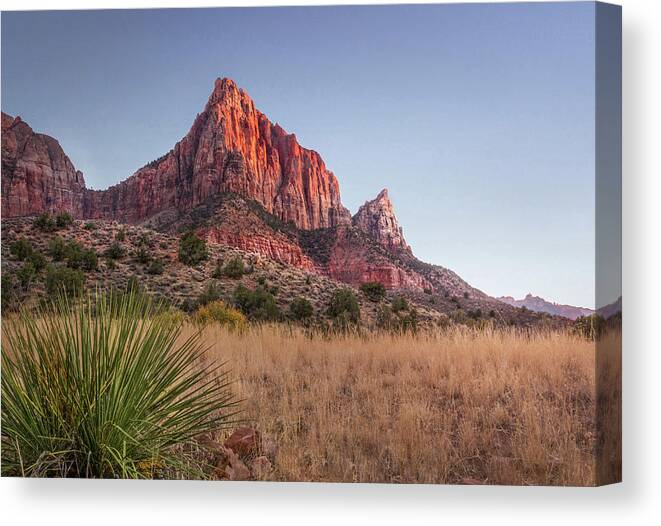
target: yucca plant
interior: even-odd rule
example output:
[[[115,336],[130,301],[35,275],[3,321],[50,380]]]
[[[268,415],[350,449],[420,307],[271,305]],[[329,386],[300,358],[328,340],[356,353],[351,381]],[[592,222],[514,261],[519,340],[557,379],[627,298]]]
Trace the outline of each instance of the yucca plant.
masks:
[[[205,365],[202,356],[204,351],[199,332],[180,342],[181,323],[168,316],[158,316],[159,308],[146,296],[133,292],[91,296],[75,304],[61,296],[37,313],[25,310],[3,322],[2,377],[2,475],[29,476],[135,478],[173,477],[196,478],[204,475],[201,465],[195,461],[195,437],[226,426],[236,413],[237,403],[230,389],[224,364]]]

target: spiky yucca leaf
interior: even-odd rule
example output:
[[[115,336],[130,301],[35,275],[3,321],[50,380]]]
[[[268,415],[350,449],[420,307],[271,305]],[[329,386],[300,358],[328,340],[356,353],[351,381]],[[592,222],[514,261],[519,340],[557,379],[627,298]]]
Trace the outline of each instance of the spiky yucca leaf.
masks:
[[[37,314],[26,310],[3,322],[2,385],[2,473],[6,475],[140,478],[157,476],[166,473],[170,476],[197,477],[201,474],[185,452],[195,436],[223,427],[236,413],[236,400],[230,391],[224,364],[204,365],[200,333],[178,343],[181,326],[170,317],[157,315],[160,307],[143,295],[130,291],[122,294],[90,295],[82,303],[72,304],[63,296]]]

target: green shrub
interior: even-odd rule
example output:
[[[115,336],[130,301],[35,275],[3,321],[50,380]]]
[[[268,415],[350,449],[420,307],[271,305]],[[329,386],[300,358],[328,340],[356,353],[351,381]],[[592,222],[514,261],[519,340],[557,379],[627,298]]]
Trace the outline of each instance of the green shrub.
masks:
[[[153,259],[147,270],[147,273],[153,275],[159,275],[163,274],[164,270],[164,265],[161,259]]]
[[[409,308],[409,309],[406,315],[400,318],[400,325],[402,330],[405,331],[416,332],[418,328],[418,316],[417,311],[413,308]]]
[[[496,313],[494,309],[490,310],[488,314],[490,318],[494,318],[496,317]]]
[[[67,245],[64,239],[60,236],[56,236],[50,240],[48,253],[54,261],[61,261],[65,258]]]
[[[228,261],[224,266],[222,270],[222,274],[227,277],[235,279],[242,277],[245,272],[244,262],[241,257],[237,256]]]
[[[198,304],[203,306],[207,304],[222,299],[222,292],[220,288],[214,283],[209,283],[205,289],[200,295],[198,299]]]
[[[80,270],[73,269],[68,267],[60,267],[50,266],[46,275],[45,286],[48,296],[55,297],[61,294],[65,294],[69,297],[75,297],[80,295],[83,291],[85,280],[85,274]]]
[[[36,229],[46,232],[51,232],[55,230],[56,226],[55,222],[52,218],[49,213],[43,213],[38,216],[35,220],[33,224]]]
[[[184,298],[179,305],[179,309],[180,309],[184,312],[189,314],[196,310],[198,306],[196,301],[190,298]]]
[[[30,262],[33,266],[36,273],[40,273],[46,266],[47,262],[45,257],[40,252],[34,251],[26,258],[26,261]]]
[[[126,232],[124,228],[120,228],[122,229],[118,230],[115,236],[115,240],[118,242],[122,242],[125,241],[126,237]]]
[[[104,254],[107,259],[113,260],[117,260],[123,258],[125,254],[125,250],[119,243],[115,241],[107,248]]]
[[[386,294],[386,290],[383,284],[376,282],[366,282],[361,285],[360,289],[367,298],[368,299],[373,302],[379,302],[384,298]]]
[[[82,269],[86,271],[92,271],[97,269],[98,263],[98,257],[95,251],[84,247],[75,241],[70,241],[65,248],[64,256],[67,261],[67,266],[73,269]]]
[[[206,242],[198,237],[192,232],[188,232],[180,239],[179,246],[179,260],[186,265],[193,266],[197,265],[208,258],[208,252]]]
[[[142,232],[144,233],[141,233],[137,241],[137,246],[150,247],[152,243],[151,240],[151,236],[146,232]]]
[[[358,324],[361,316],[360,309],[355,293],[350,288],[339,288],[333,292],[328,309],[328,313],[340,326],[353,325]]]
[[[212,323],[216,323],[233,330],[244,330],[247,326],[247,320],[244,314],[238,310],[229,306],[223,301],[218,300],[207,303],[196,310],[193,316],[193,321],[198,324],[205,325]]]
[[[304,321],[312,317],[313,313],[313,308],[311,303],[305,298],[301,297],[296,297],[291,303],[289,308],[291,317],[296,320],[300,321]]]
[[[377,311],[376,319],[376,323],[379,328],[387,330],[391,330],[395,329],[398,325],[399,320],[397,316],[393,312],[390,306],[386,305],[380,305]]]
[[[382,305],[377,312],[376,322],[378,327],[383,329],[395,331],[408,331],[415,332],[418,327],[418,315],[415,309],[409,307],[405,310],[401,310],[397,312],[393,311],[392,307],[386,305]]]
[[[10,244],[10,254],[20,261],[24,260],[33,252],[33,248],[31,244],[25,237],[22,237]]]
[[[464,292],[463,295],[464,299],[468,299],[469,298],[469,294],[468,292]]]
[[[469,310],[467,314],[468,314],[469,317],[476,320],[482,317],[482,312],[480,308],[473,310]]]
[[[222,266],[222,260],[218,259],[220,260],[217,260],[215,265],[211,274],[212,279],[219,279],[223,277]]]
[[[235,290],[234,295],[234,302],[237,308],[250,318],[256,321],[277,321],[281,317],[279,309],[272,294],[260,287],[253,290],[249,289],[240,284]]]
[[[36,278],[37,273],[33,264],[29,261],[25,261],[21,267],[16,274],[18,279],[21,286],[24,290],[28,290]]]
[[[198,332],[181,341],[177,324],[150,314],[155,308],[147,298],[123,295],[91,297],[78,306],[60,298],[49,306],[49,316],[40,317],[27,311],[3,324],[7,345],[12,352],[2,352],[2,476],[35,477],[142,478],[199,478],[204,476],[202,463],[194,458],[195,437],[217,431],[229,423],[237,404],[228,386],[227,373],[219,366],[200,366],[205,348]],[[123,337],[99,337],[118,333]]]
[[[396,296],[391,303],[391,307],[394,313],[398,313],[402,311],[405,311],[409,309],[409,305],[407,301],[404,297],[400,296]]]
[[[98,225],[96,223],[92,222],[86,222],[83,229],[91,231],[96,230],[98,229]]]
[[[38,273],[46,267],[46,259],[42,254],[34,249],[29,241],[25,238],[21,238],[10,245],[10,253],[19,260],[31,263],[36,273]]]
[[[86,249],[83,251],[82,262],[82,269],[89,271],[96,270],[98,265],[98,257],[96,253],[93,249]]]
[[[56,216],[55,220],[55,224],[57,228],[61,229],[62,228],[67,228],[73,224],[73,217],[67,212],[62,212]]]
[[[137,263],[145,265],[149,263],[151,259],[151,257],[148,252],[144,245],[141,244],[135,252],[135,259]]]
[[[82,254],[84,249],[82,245],[75,240],[71,240],[66,244],[65,248],[64,257],[67,261],[67,265],[71,268],[80,268],[80,261],[82,258]]]

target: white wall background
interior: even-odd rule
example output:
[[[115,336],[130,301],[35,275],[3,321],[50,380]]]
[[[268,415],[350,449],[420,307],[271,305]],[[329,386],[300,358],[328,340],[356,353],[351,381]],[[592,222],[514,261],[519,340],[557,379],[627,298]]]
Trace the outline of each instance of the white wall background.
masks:
[[[661,75],[658,68],[661,61],[661,3],[651,0],[623,0],[624,98],[623,278],[625,305],[624,394],[624,483],[600,489],[375,485],[162,482],[106,481],[0,480],[0,519],[6,524],[133,524],[281,524],[427,524],[431,523],[507,525],[610,524],[646,524],[661,521],[661,444],[660,403],[661,346],[658,341],[661,255],[658,230],[661,225],[659,145],[661,141],[660,111]],[[189,6],[178,0],[52,1],[0,0],[0,9],[54,9]],[[224,1],[194,1],[195,6],[234,5],[279,5],[274,0]],[[287,0],[288,5],[325,2]],[[364,1],[359,3],[405,3]],[[335,0],[337,4],[357,3]]]

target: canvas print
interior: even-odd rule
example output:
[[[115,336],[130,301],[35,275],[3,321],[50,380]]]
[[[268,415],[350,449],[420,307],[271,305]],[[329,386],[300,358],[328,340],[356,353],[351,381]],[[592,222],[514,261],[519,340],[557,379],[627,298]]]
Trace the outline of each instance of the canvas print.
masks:
[[[618,6],[589,2],[2,12],[2,454],[2,476],[388,483],[593,486],[621,480],[621,11]]]

